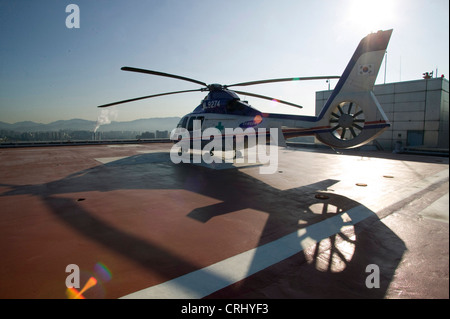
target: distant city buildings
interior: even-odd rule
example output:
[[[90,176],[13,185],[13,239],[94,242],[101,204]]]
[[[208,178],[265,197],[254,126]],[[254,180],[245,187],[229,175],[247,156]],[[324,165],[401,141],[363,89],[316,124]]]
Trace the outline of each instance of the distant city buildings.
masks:
[[[48,131],[40,131],[36,132],[32,131],[23,132],[3,129],[4,130],[0,130],[0,143],[15,142],[29,142],[62,141],[90,141],[121,140],[156,139],[165,139],[169,137],[169,132],[156,130],[156,132],[122,131],[99,131],[95,132],[86,130],[80,130],[74,131],[70,130]]]
[[[169,133],[166,129],[166,131],[162,131],[156,130],[156,132],[154,133],[152,132],[148,132],[148,131],[136,136],[136,139],[155,139],[153,138],[159,139],[163,138],[164,139],[169,137]]]

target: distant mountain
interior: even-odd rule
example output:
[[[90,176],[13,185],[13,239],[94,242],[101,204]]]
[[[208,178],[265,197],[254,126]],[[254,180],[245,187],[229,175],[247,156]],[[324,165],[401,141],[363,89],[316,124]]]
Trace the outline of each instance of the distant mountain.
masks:
[[[94,131],[97,125],[97,121],[92,121],[80,119],[73,119],[69,120],[60,120],[47,124],[37,123],[30,121],[19,122],[12,124],[0,122],[0,130],[8,130],[18,132],[32,132],[55,131],[65,130],[80,131]],[[152,131],[160,130],[158,131],[170,131],[175,128],[181,117],[167,117],[165,118],[153,118],[134,120],[135,121],[120,122],[114,121],[109,124],[101,125],[98,129],[99,132],[114,131],[135,131],[139,132]]]
[[[163,131],[165,130],[170,131],[177,126],[177,125],[181,117],[169,117],[165,118],[154,118],[142,119],[126,122],[116,122],[114,121],[110,124],[100,126],[99,131],[143,131],[141,132],[150,131],[154,131],[158,130]]]

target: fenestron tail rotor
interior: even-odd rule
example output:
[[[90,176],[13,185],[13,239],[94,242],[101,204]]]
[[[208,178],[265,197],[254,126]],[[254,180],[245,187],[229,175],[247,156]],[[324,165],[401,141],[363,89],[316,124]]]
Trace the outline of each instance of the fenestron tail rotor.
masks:
[[[363,131],[364,125],[365,120],[363,111],[361,107],[355,103],[350,101],[339,103],[331,113],[330,121],[331,131],[335,137],[341,140],[350,140],[355,138]]]

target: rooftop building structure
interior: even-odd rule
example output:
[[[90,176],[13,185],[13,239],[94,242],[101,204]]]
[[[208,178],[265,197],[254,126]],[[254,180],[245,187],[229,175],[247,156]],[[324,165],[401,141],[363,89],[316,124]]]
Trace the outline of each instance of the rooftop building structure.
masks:
[[[391,127],[381,134],[381,135],[371,143],[384,150],[398,150],[412,147],[426,149],[446,149],[448,152],[449,144],[449,81],[442,77],[410,81],[390,83],[378,85],[374,86],[374,93],[391,123]],[[316,114],[318,114],[331,94],[331,90],[316,92]],[[316,140],[315,143],[321,143]]]

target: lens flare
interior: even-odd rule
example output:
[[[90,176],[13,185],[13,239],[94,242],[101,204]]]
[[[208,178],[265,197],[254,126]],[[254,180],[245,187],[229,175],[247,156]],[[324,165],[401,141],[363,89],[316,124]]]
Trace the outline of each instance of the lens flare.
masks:
[[[259,124],[262,122],[262,117],[260,115],[256,115],[254,118],[254,123]]]
[[[111,271],[107,268],[107,266],[100,262],[97,262],[94,267],[94,272],[98,275],[99,279],[103,282],[107,282],[111,280],[112,276],[112,275]]]
[[[85,299],[85,296],[84,298],[83,293],[87,290],[91,288],[97,284],[97,279],[94,277],[90,277],[89,279],[81,290],[81,291],[78,292],[77,289],[73,288],[67,288],[66,293],[67,297],[70,299]]]
[[[85,297],[79,294],[78,290],[74,288],[67,288],[66,293],[67,298],[70,299],[85,299]]]

